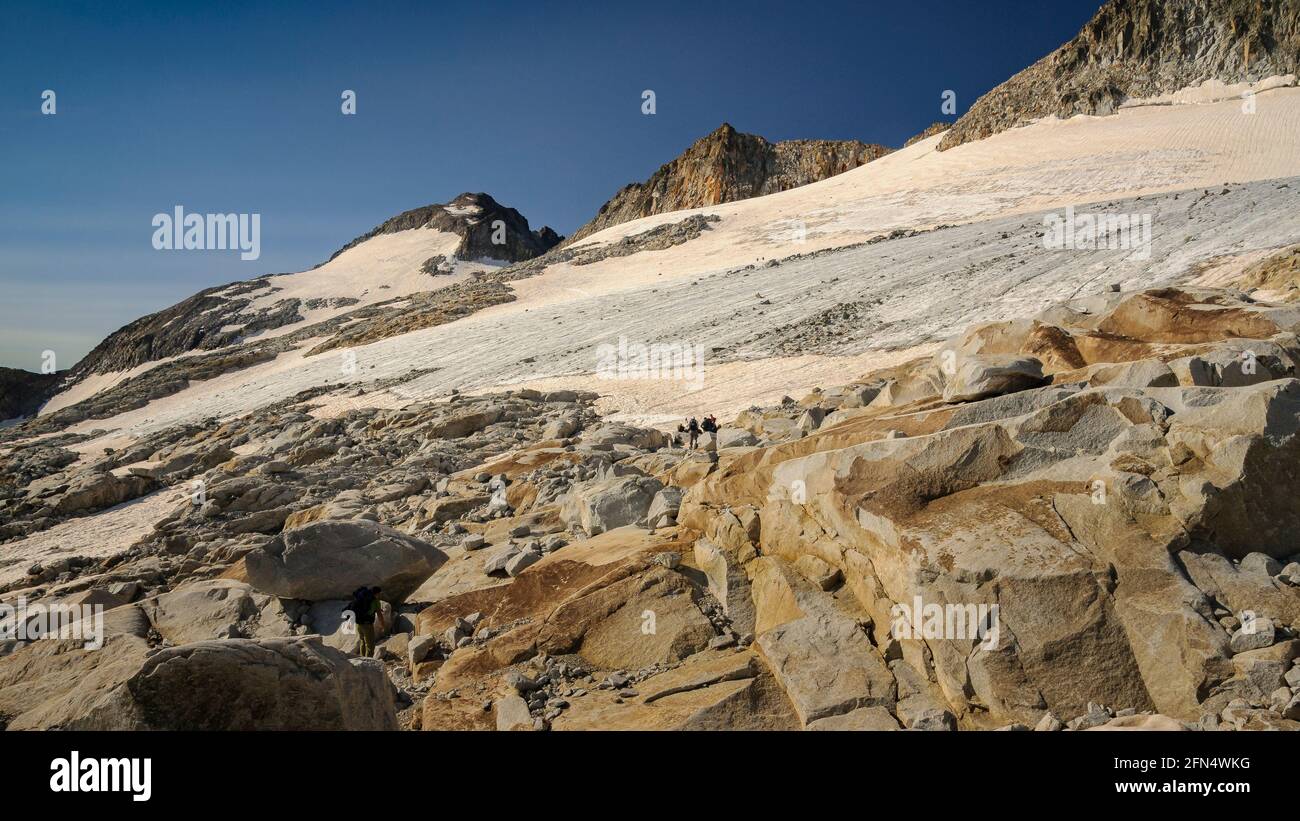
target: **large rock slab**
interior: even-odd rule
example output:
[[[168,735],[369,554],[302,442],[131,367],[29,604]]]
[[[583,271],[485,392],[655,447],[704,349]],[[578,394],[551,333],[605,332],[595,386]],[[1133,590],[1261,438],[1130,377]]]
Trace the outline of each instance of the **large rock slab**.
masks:
[[[574,487],[566,497],[560,511],[561,520],[567,525],[581,529],[589,535],[595,535],[620,527],[643,522],[656,495],[664,485],[656,479],[643,476],[624,476],[592,481]]]
[[[696,604],[700,592],[683,575],[671,570],[654,569],[594,592],[567,605],[554,615],[563,622],[576,617],[590,618],[577,652],[600,669],[641,669],[655,664],[676,662],[704,649],[716,635],[714,627]]]
[[[358,520],[314,522],[284,533],[265,547],[253,551],[244,558],[249,581],[258,590],[281,597],[307,600],[348,599],[356,588],[363,585],[381,587],[383,600],[400,603],[431,576],[446,561],[446,554],[432,545],[374,522]]]
[[[53,502],[53,508],[60,513],[71,514],[104,509],[144,495],[159,487],[153,478],[132,475],[120,477],[112,473],[83,472],[77,475],[70,484],[69,488]]]
[[[901,729],[898,720],[884,707],[875,706],[856,709],[847,713],[830,716],[811,722],[805,729],[815,731],[893,731]]]
[[[98,651],[80,649],[65,642],[38,642],[0,661],[0,704],[11,719],[9,729],[145,730],[396,730],[397,724],[392,688],[379,661],[354,659],[321,644],[318,637],[256,640],[232,639],[200,642],[160,650],[147,655],[147,644],[133,637],[119,636]]]
[[[709,592],[719,601],[735,632],[740,635],[753,634],[755,630],[754,606],[748,577],[734,551],[726,551],[707,539],[698,539],[694,551],[695,565],[706,575]]]
[[[258,593],[248,584],[230,579],[212,579],[185,585],[141,604],[154,628],[168,641],[176,645],[219,638],[291,636],[291,624],[277,600]]]
[[[582,444],[600,449],[621,445],[641,450],[654,450],[671,445],[671,436],[658,430],[619,423],[606,423],[592,430],[585,431],[582,435]]]
[[[1047,381],[1043,374],[1041,361],[1033,357],[1013,356],[978,355],[964,357],[944,387],[943,398],[949,402],[967,402],[1041,386]]]
[[[613,691],[595,690],[572,700],[571,707],[552,723],[552,730],[794,730],[799,726],[792,708],[765,668],[752,651],[706,651],[692,656],[676,668],[651,677],[637,684],[638,696],[623,698]]]
[[[793,442],[752,450],[697,481],[684,497],[678,521],[709,536],[735,510],[754,505],[760,512],[759,553],[805,567],[830,585],[836,572],[870,617],[872,637],[884,653],[900,654],[938,690],[930,693],[965,726],[1035,725],[1045,712],[1079,716],[1091,701],[1197,721],[1203,701],[1235,675],[1222,610],[1251,609],[1293,623],[1294,588],[1260,557],[1291,561],[1300,520],[1300,382],[1287,379],[1228,387],[1174,385],[1155,355],[1173,356],[1184,342],[1216,362],[1213,334],[1250,327],[1237,321],[1262,316],[1260,330],[1292,332],[1296,313],[1255,306],[1193,305],[1201,296],[1156,294],[1100,332],[1122,299],[1098,299],[1052,316],[1069,330],[1038,322],[1003,323],[966,339],[954,348],[961,356],[1047,356],[1063,383],[985,398],[940,405],[932,393],[901,404],[881,403]],[[999,642],[987,647],[971,636],[892,636],[891,609],[918,599],[941,608],[997,608]],[[751,568],[760,650],[762,634],[806,615],[800,597]],[[932,361],[889,371],[886,384],[904,385],[932,379]],[[1293,362],[1293,342],[1256,345],[1280,361]],[[1189,321],[1202,315],[1212,318],[1209,333]],[[1108,384],[1089,388],[1090,373]],[[1123,327],[1143,337],[1118,337]]]
[[[855,618],[835,606],[821,591],[815,591],[776,559],[763,556],[752,563],[762,632],[758,635],[756,645],[773,674],[792,703],[802,725],[867,707],[892,707],[897,696],[895,679]]]
[[[150,648],[142,636],[118,635],[109,637],[102,648],[87,649],[84,642],[76,640],[42,640],[33,642],[0,659],[0,716],[4,716],[9,730],[132,728],[113,725],[116,693],[140,669]]]

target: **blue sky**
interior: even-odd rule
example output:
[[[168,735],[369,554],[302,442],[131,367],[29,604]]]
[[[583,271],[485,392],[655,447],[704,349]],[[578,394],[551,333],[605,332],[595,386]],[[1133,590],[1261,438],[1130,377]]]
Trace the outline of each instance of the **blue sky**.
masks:
[[[37,369],[43,349],[56,350],[60,369],[70,366],[109,332],[210,285],[309,267],[394,213],[471,191],[486,191],[531,220],[567,234],[585,222],[621,185],[640,180],[724,121],[770,139],[857,139],[897,146],[940,116],[941,93],[953,89],[960,114],[983,93],[1074,35],[1101,0],[908,0],[904,2],[500,2],[187,4],[6,2],[0,34],[0,365]],[[242,262],[236,252],[155,252],[151,218],[180,204],[190,211],[262,214],[261,259]],[[357,115],[340,114],[342,90],[357,91]],[[40,113],[43,90],[57,92],[57,114]],[[641,115],[642,90],[657,94],[656,115]]]

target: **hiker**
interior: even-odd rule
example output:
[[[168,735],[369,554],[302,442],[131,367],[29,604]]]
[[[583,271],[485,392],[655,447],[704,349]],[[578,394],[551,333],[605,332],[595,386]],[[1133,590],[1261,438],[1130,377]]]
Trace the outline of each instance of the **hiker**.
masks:
[[[699,423],[696,418],[692,417],[688,420],[687,427],[687,431],[689,435],[689,447],[694,450],[697,446],[698,440],[701,429]]]
[[[716,433],[718,429],[716,419],[712,414],[704,418],[702,425],[702,430],[705,432],[709,432]]]
[[[384,629],[381,600],[379,599],[380,587],[368,587],[363,586],[354,591],[352,600],[345,606],[344,610],[353,612],[359,639],[358,654],[364,657],[373,657],[375,646],[375,621],[379,620],[380,630]]]

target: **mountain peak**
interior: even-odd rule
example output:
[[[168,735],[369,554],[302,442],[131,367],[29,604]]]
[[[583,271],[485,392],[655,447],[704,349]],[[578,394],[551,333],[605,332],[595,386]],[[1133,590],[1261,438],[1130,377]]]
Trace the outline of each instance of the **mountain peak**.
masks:
[[[325,262],[306,272],[279,275],[209,288],[173,306],[138,319],[108,336],[75,366],[70,376],[75,380],[88,374],[128,370],[150,361],[181,355],[194,350],[213,350],[239,344],[243,339],[268,331],[308,322],[322,306],[339,310],[359,302],[365,293],[383,294],[393,286],[384,277],[399,277],[404,273],[418,271],[428,275],[429,290],[441,287],[432,276],[455,271],[457,263],[513,263],[537,257],[564,239],[547,226],[533,231],[525,217],[483,192],[465,192],[446,203],[432,204],[404,211],[353,240],[330,257],[330,261],[380,235],[428,229],[430,234],[413,237],[419,246],[429,246],[426,258],[416,261],[388,252],[362,260],[359,267],[346,262],[330,269]],[[286,292],[293,277],[305,277],[306,292]],[[349,275],[354,268],[366,273]]]
[[[760,136],[740,132],[724,121],[718,128],[696,141],[677,158],[659,168],[646,182],[628,184],[602,206],[595,218],[574,233],[569,243],[614,225],[652,215],[737,201],[802,186],[852,169],[889,153],[890,148],[855,141],[795,140],[772,143]]]
[[[481,192],[464,192],[446,203],[436,203],[405,211],[389,219],[339,249],[330,259],[378,235],[421,228],[427,228],[461,235],[462,241],[455,254],[458,258],[467,260],[488,259],[511,263],[530,259],[543,253],[563,239],[548,227],[533,231],[527,219],[515,209],[501,205],[489,194]],[[504,236],[498,229],[504,226]],[[493,241],[504,238],[503,242]]]

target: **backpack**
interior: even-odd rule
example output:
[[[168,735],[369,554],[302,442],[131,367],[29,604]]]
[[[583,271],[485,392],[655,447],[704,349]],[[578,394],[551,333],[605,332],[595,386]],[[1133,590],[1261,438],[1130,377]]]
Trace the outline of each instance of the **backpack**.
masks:
[[[369,588],[363,586],[354,591],[350,602],[343,609],[352,611],[359,622],[363,620],[365,616],[370,614],[373,596]]]

